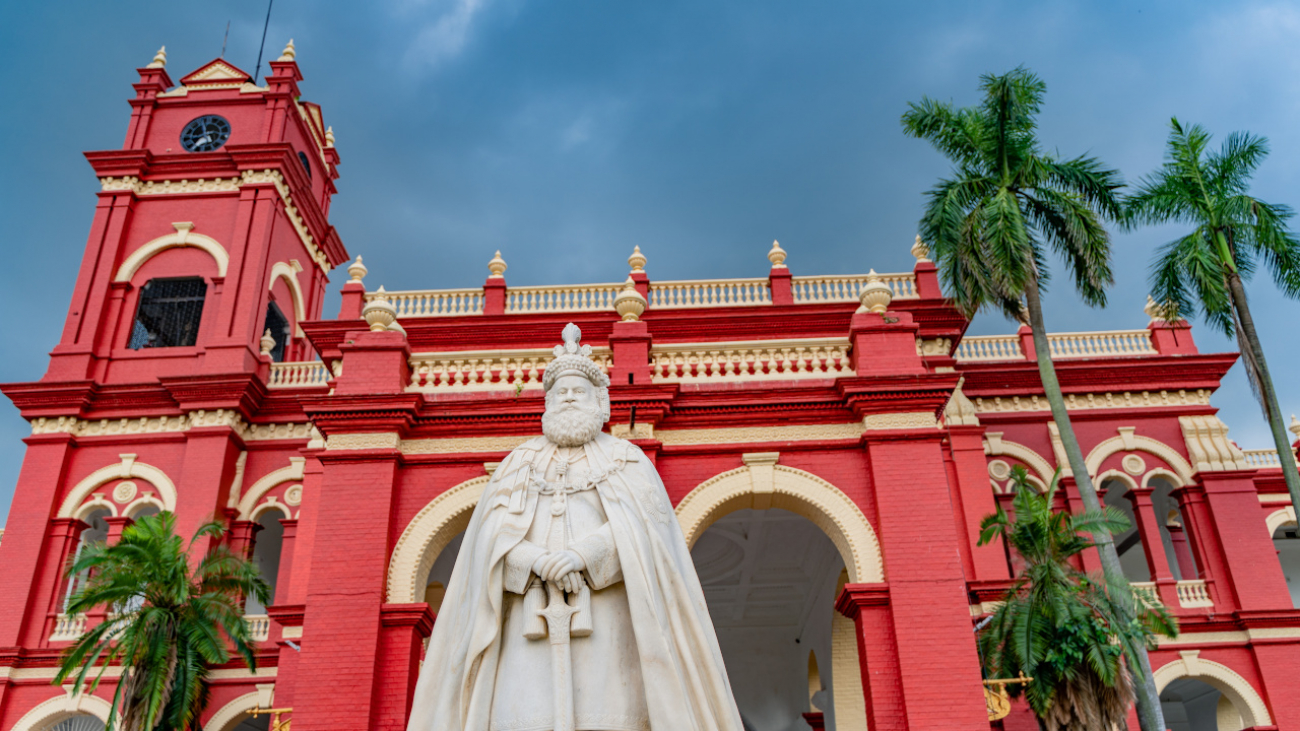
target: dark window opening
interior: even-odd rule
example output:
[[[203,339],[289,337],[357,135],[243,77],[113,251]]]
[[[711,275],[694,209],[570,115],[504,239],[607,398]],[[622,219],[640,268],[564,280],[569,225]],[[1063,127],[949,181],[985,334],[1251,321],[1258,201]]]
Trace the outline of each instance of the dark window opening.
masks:
[[[200,276],[187,278],[151,279],[142,287],[128,347],[134,350],[145,348],[195,346],[206,294],[206,284]]]
[[[275,340],[275,345],[270,352],[273,362],[283,362],[286,348],[289,340],[290,326],[289,322],[280,309],[274,302],[270,302],[267,309],[263,332],[268,331]]]
[[[298,156],[309,180],[312,178],[312,171],[309,159],[305,152],[299,151]]]

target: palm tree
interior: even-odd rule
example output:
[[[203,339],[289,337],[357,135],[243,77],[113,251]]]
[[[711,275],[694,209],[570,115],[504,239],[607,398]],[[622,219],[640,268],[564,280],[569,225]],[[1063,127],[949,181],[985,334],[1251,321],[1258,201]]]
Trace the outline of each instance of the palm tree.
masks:
[[[1243,284],[1254,273],[1261,258],[1278,286],[1290,298],[1300,297],[1300,242],[1284,225],[1295,213],[1287,206],[1266,203],[1248,195],[1249,178],[1268,153],[1267,139],[1240,132],[1229,135],[1217,153],[1206,151],[1211,137],[1199,124],[1186,128],[1173,118],[1163,168],[1141,180],[1137,192],[1126,202],[1130,224],[1184,223],[1195,226],[1192,232],[1163,246],[1153,266],[1151,276],[1153,295],[1169,320],[1200,309],[1208,323],[1238,341],[1246,373],[1268,421],[1279,454],[1284,478],[1293,504],[1300,505],[1300,477],[1282,419],[1281,412]]]
[[[224,533],[224,524],[214,521],[200,526],[187,546],[175,532],[175,516],[170,511],[142,518],[124,531],[116,545],[92,544],[68,568],[68,576],[86,575],[83,586],[72,596],[66,611],[76,615],[102,606],[109,610],[109,618],[82,636],[62,654],[54,685],[75,675],[74,689],[83,690],[94,665],[100,668],[88,688],[95,690],[109,665],[120,665],[123,671],[114,694],[107,731],[185,730],[195,726],[208,698],[209,667],[231,661],[231,643],[250,669],[256,668],[253,649],[241,605],[241,596],[252,595],[267,604],[270,590],[254,565],[220,544],[192,563],[190,550],[205,537],[218,542]]]
[[[1105,731],[1122,726],[1134,693],[1122,660],[1151,645],[1156,633],[1176,637],[1177,626],[1158,602],[1141,602],[1135,623],[1125,620],[1129,615],[1115,597],[1129,592],[1127,585],[1117,587],[1090,579],[1071,562],[1095,544],[1080,533],[1122,532],[1130,526],[1123,514],[1111,506],[1074,515],[1052,509],[1058,488],[1059,471],[1046,492],[1040,494],[1028,480],[1025,468],[1017,466],[1012,473],[1014,518],[1000,508],[981,522],[980,545],[987,544],[1000,534],[1024,565],[978,640],[987,670],[999,677],[1027,676],[1033,678],[1021,691],[1047,731],[1083,729]]]
[[[1068,414],[1050,354],[1040,297],[1048,284],[1047,250],[1061,255],[1081,297],[1092,306],[1105,305],[1105,287],[1112,283],[1108,234],[1101,220],[1119,218],[1123,212],[1116,192],[1122,185],[1120,175],[1091,156],[1062,159],[1043,151],[1037,139],[1036,120],[1046,85],[1027,69],[1018,68],[1002,75],[984,75],[980,81],[985,98],[979,106],[960,108],[926,98],[910,105],[901,122],[907,134],[928,141],[955,164],[954,174],[930,189],[920,228],[956,306],[969,317],[990,306],[1031,328],[1040,378],[1084,507],[1095,512],[1101,507]],[[1164,731],[1163,717],[1145,649],[1134,653],[1138,713],[1142,731]],[[1113,538],[1104,524],[1097,524],[1094,538],[1107,582],[1117,587],[1125,584]],[[1120,591],[1121,606],[1135,611],[1131,597]]]

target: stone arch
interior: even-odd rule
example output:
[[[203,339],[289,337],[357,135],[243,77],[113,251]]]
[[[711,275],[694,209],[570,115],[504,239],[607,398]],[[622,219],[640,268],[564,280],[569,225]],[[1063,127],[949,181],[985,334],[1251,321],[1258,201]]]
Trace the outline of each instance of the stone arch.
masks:
[[[304,476],[305,458],[301,457],[289,457],[289,466],[274,470],[256,481],[241,497],[238,504],[238,520],[251,520],[253,513],[262,497],[273,488],[285,482],[302,480]]]
[[[1108,480],[1115,480],[1121,482],[1130,490],[1138,489],[1139,485],[1133,477],[1120,470],[1111,469],[1097,475],[1094,479],[1094,483],[1099,486]]]
[[[1035,472],[1044,485],[1050,483],[1055,471],[1051,463],[1031,448],[1019,443],[1003,440],[1001,432],[988,432],[985,436],[985,454],[995,456],[1009,456],[1018,459]]]
[[[255,691],[237,697],[218,709],[203,727],[204,731],[224,731],[243,715],[259,706],[260,692]]]
[[[1153,455],[1161,459],[1174,470],[1183,484],[1190,484],[1194,480],[1193,469],[1186,459],[1170,446],[1153,438],[1134,434],[1135,427],[1119,427],[1119,436],[1109,438],[1097,444],[1087,456],[1085,462],[1090,474],[1095,474],[1105,460],[1116,453],[1142,451]]]
[[[1190,484],[1176,473],[1164,467],[1156,467],[1146,472],[1143,476],[1141,486],[1144,488],[1148,487],[1151,480],[1158,477],[1162,477],[1169,480],[1174,489]]]
[[[1269,538],[1272,538],[1277,529],[1289,523],[1297,523],[1297,518],[1295,509],[1292,505],[1277,510],[1267,516],[1266,523]]]
[[[219,277],[225,277],[229,262],[229,254],[220,243],[210,237],[192,232],[193,223],[173,223],[176,232],[149,241],[134,251],[123,261],[114,278],[118,282],[130,282],[136,273],[146,261],[168,249],[180,247],[193,247],[203,250],[215,260]]]
[[[112,706],[107,700],[93,695],[73,694],[69,685],[62,694],[49,699],[37,705],[25,714],[11,727],[11,731],[37,731],[79,714],[90,714],[107,723]]]
[[[388,603],[413,603],[423,601],[423,587],[420,582],[426,578],[438,556],[455,535],[463,531],[490,477],[485,475],[461,483],[438,495],[413,518],[397,541],[390,562],[388,574],[387,599]]]
[[[1220,691],[1233,705],[1241,717],[1244,727],[1269,726],[1273,723],[1264,701],[1246,679],[1223,664],[1199,658],[1200,651],[1193,650],[1180,652],[1180,659],[1172,661],[1154,672],[1154,677],[1157,693],[1162,692],[1169,683],[1180,678],[1191,678],[1202,681]]]
[[[307,318],[304,293],[296,275],[301,268],[296,261],[292,263],[278,262],[272,265],[268,286],[268,290],[273,287],[277,278],[284,279],[292,297],[293,303],[295,337],[303,337],[300,323]]]
[[[274,510],[282,514],[284,519],[293,519],[293,514],[292,509],[287,504],[277,501],[272,498],[266,502],[261,503],[255,506],[249,515],[248,520],[257,522],[263,513]]]
[[[109,511],[110,515],[115,516],[119,515],[117,507],[114,503],[99,496],[95,496],[90,500],[86,501],[77,507],[70,516],[83,521],[93,511],[99,509],[105,509]]]
[[[165,505],[161,501],[154,497],[146,496],[142,496],[124,507],[121,514],[127,516],[134,518],[143,509],[150,506],[156,507],[160,512],[167,509]]]
[[[875,532],[857,505],[841,491],[830,483],[808,472],[776,464],[777,453],[745,455],[747,465],[718,475],[702,483],[685,496],[677,505],[676,514],[689,547],[714,522],[725,514],[741,509],[781,508],[802,516],[816,525],[831,539],[844,560],[851,583],[878,583],[884,581],[883,558]]]
[[[89,494],[101,485],[116,479],[138,478],[147,481],[155,487],[164,510],[175,511],[177,495],[175,486],[162,470],[142,462],[137,462],[135,454],[120,454],[121,462],[101,468],[93,472],[71,489],[62,504],[56,517],[73,517]]]

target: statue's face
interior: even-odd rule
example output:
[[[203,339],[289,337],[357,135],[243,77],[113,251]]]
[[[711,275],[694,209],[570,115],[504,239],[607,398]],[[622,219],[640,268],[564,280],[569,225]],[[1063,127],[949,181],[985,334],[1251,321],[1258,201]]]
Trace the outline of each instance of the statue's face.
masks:
[[[547,410],[559,412],[575,409],[587,412],[591,412],[598,408],[597,388],[583,376],[570,374],[560,377],[547,394]]]

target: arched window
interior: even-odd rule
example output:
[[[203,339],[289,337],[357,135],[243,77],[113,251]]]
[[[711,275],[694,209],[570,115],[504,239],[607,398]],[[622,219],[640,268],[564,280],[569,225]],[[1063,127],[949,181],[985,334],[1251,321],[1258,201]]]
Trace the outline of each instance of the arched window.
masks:
[[[1111,479],[1102,484],[1105,490],[1104,505],[1119,509],[1126,517],[1130,525],[1129,529],[1122,533],[1114,535],[1113,539],[1125,577],[1131,581],[1146,582],[1151,581],[1151,571],[1146,558],[1133,501],[1128,493],[1128,486],[1121,480]]]
[[[102,543],[106,541],[108,536],[108,525],[106,520],[111,514],[107,508],[98,508],[83,516],[82,520],[88,527],[83,530],[79,538],[77,547],[72,560],[74,564],[79,559],[86,548],[95,543]],[[64,598],[65,607],[72,595],[81,588],[87,578],[84,573],[73,577],[68,583]]]
[[[206,284],[202,277],[185,277],[181,278],[158,278],[147,281],[141,290],[128,346],[135,351],[144,348],[195,346],[206,294]]]
[[[463,532],[454,537],[437,557],[430,571],[424,595],[424,600],[436,615],[440,609],[464,536]]]
[[[273,361],[280,362],[284,360],[286,348],[290,338],[290,323],[281,310],[275,302],[269,302],[264,323],[264,332],[269,331],[276,342],[270,353]]]
[[[104,731],[105,727],[105,723],[98,718],[90,715],[78,715],[63,720],[49,727],[47,731]]]
[[[1300,609],[1300,532],[1295,522],[1290,522],[1280,526],[1274,531],[1273,538],[1275,546],[1294,606]]]
[[[283,541],[283,525],[280,521],[282,514],[277,510],[272,509],[263,511],[256,521],[262,528],[256,535],[252,560],[259,570],[263,579],[270,587],[271,600],[274,600]],[[245,612],[250,615],[266,615],[266,608],[256,597],[250,596],[247,600]]]

